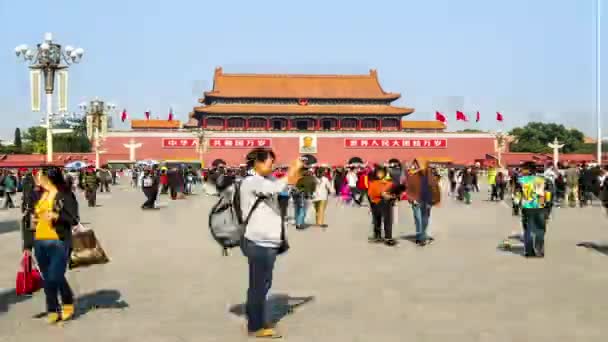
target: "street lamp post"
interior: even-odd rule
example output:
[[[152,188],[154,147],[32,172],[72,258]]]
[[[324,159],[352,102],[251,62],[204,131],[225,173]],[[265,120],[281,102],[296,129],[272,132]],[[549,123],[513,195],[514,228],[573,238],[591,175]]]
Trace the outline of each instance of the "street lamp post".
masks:
[[[601,0],[596,0],[596,88],[596,92],[595,96],[596,104],[597,134],[597,159],[598,165],[602,166],[602,138],[601,115],[601,102],[600,98],[601,94],[601,79],[600,75],[601,69],[601,41],[600,37],[601,33]]]
[[[52,41],[52,33],[46,33],[42,43],[37,44],[36,48],[31,49],[25,44],[20,45],[15,48],[15,52],[18,58],[22,57],[24,61],[30,64],[30,69],[41,71],[44,77],[46,98],[46,138],[47,162],[52,162],[53,158],[52,116],[53,115],[52,96],[54,91],[55,75],[58,70],[66,69],[72,64],[80,62],[84,53],[83,48],[74,48],[68,45],[64,48],[60,45]]]
[[[100,154],[106,152],[101,150],[101,141],[102,137],[100,133],[100,130],[103,124],[103,118],[107,116],[106,112],[112,111],[116,108],[114,104],[106,104],[102,101],[96,99],[91,101],[89,105],[85,103],[80,104],[80,108],[84,111],[89,111],[86,115],[91,117],[91,120],[87,120],[87,123],[91,123],[94,134],[95,152],[95,164],[96,168],[100,168]]]

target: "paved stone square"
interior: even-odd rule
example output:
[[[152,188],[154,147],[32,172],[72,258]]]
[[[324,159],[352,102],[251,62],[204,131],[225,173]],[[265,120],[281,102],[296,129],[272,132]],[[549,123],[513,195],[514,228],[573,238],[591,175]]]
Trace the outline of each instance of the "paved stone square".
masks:
[[[524,259],[515,248],[513,252],[496,250],[500,240],[519,230],[519,223],[505,203],[490,203],[484,192],[475,195],[473,205],[468,207],[447,198],[433,213],[431,230],[437,242],[423,249],[404,239],[396,248],[367,244],[371,221],[367,208],[342,207],[335,202],[329,204],[327,230],[314,227],[304,231],[288,230],[292,250],[277,261],[271,299],[273,317],[280,318],[279,327],[289,341],[553,341],[605,341],[608,334],[608,247],[587,248],[577,247],[577,243],[586,241],[608,246],[608,219],[600,208],[558,209],[548,228],[545,259]],[[242,309],[247,283],[246,262],[237,249],[226,258],[207,232],[207,214],[213,199],[199,194],[180,201],[160,200],[167,206],[160,210],[143,212],[138,208],[145,199],[141,193],[119,186],[110,194],[99,195],[99,207],[90,210],[81,199],[82,221],[94,229],[111,259],[111,263],[68,272],[68,277],[78,297],[78,318],[60,327],[51,327],[35,316],[44,309],[44,296],[39,292],[31,298],[16,298],[11,294],[0,294],[0,341],[147,341],[247,341]],[[12,289],[20,255],[20,236],[13,221],[19,217],[18,210],[0,211],[0,288]],[[396,231],[399,236],[411,235],[414,230],[409,207],[400,208]]]

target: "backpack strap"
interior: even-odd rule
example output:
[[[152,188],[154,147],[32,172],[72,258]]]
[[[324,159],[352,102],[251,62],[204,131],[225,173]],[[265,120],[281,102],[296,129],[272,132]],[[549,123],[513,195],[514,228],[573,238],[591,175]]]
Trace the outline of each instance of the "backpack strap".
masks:
[[[253,213],[261,203],[262,201],[263,203],[264,199],[263,197],[257,197],[256,200],[253,205],[243,223],[246,227]]]

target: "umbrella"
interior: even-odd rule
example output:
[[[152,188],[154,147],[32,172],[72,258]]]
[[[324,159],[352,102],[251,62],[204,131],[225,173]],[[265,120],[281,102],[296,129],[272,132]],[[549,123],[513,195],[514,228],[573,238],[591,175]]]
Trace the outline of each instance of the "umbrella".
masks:
[[[221,165],[226,165],[226,162],[224,160],[220,159],[215,159],[212,163],[212,167],[217,167]]]
[[[359,157],[353,157],[348,160],[347,164],[364,164],[363,160]]]
[[[158,161],[154,160],[141,160],[143,161],[138,161],[136,164],[139,166],[151,166],[158,165],[159,163]]]
[[[82,161],[74,161],[65,165],[64,168],[71,170],[78,170],[84,168],[85,168],[89,165],[86,162]]]
[[[311,166],[317,163],[317,159],[315,156],[308,154],[306,154],[301,156],[301,161],[307,166]]]

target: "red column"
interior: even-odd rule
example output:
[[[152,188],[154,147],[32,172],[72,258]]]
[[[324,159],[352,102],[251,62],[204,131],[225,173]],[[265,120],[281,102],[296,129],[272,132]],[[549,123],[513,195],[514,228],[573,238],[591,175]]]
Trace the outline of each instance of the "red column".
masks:
[[[207,127],[207,117],[204,117],[202,120],[202,127],[206,129]]]
[[[341,128],[341,120],[342,122],[341,118],[338,117],[337,120],[337,130],[341,130],[342,126]]]
[[[382,123],[383,119],[381,118],[379,118],[378,121],[377,129],[378,131],[382,131],[383,129],[383,121]]]
[[[223,121],[223,128],[225,131],[228,127],[228,120],[226,117]]]
[[[316,121],[316,129],[317,131],[320,130],[321,126],[321,119],[317,118]]]
[[[266,125],[265,129],[268,130],[270,129],[270,119],[267,118],[266,121]]]
[[[362,130],[362,121],[361,119],[357,119],[357,130],[360,130],[358,131]]]
[[[245,127],[243,128],[248,129],[249,129],[249,118],[244,118],[245,122]]]
[[[290,118],[287,118],[287,130],[291,130],[292,128],[292,123]]]

